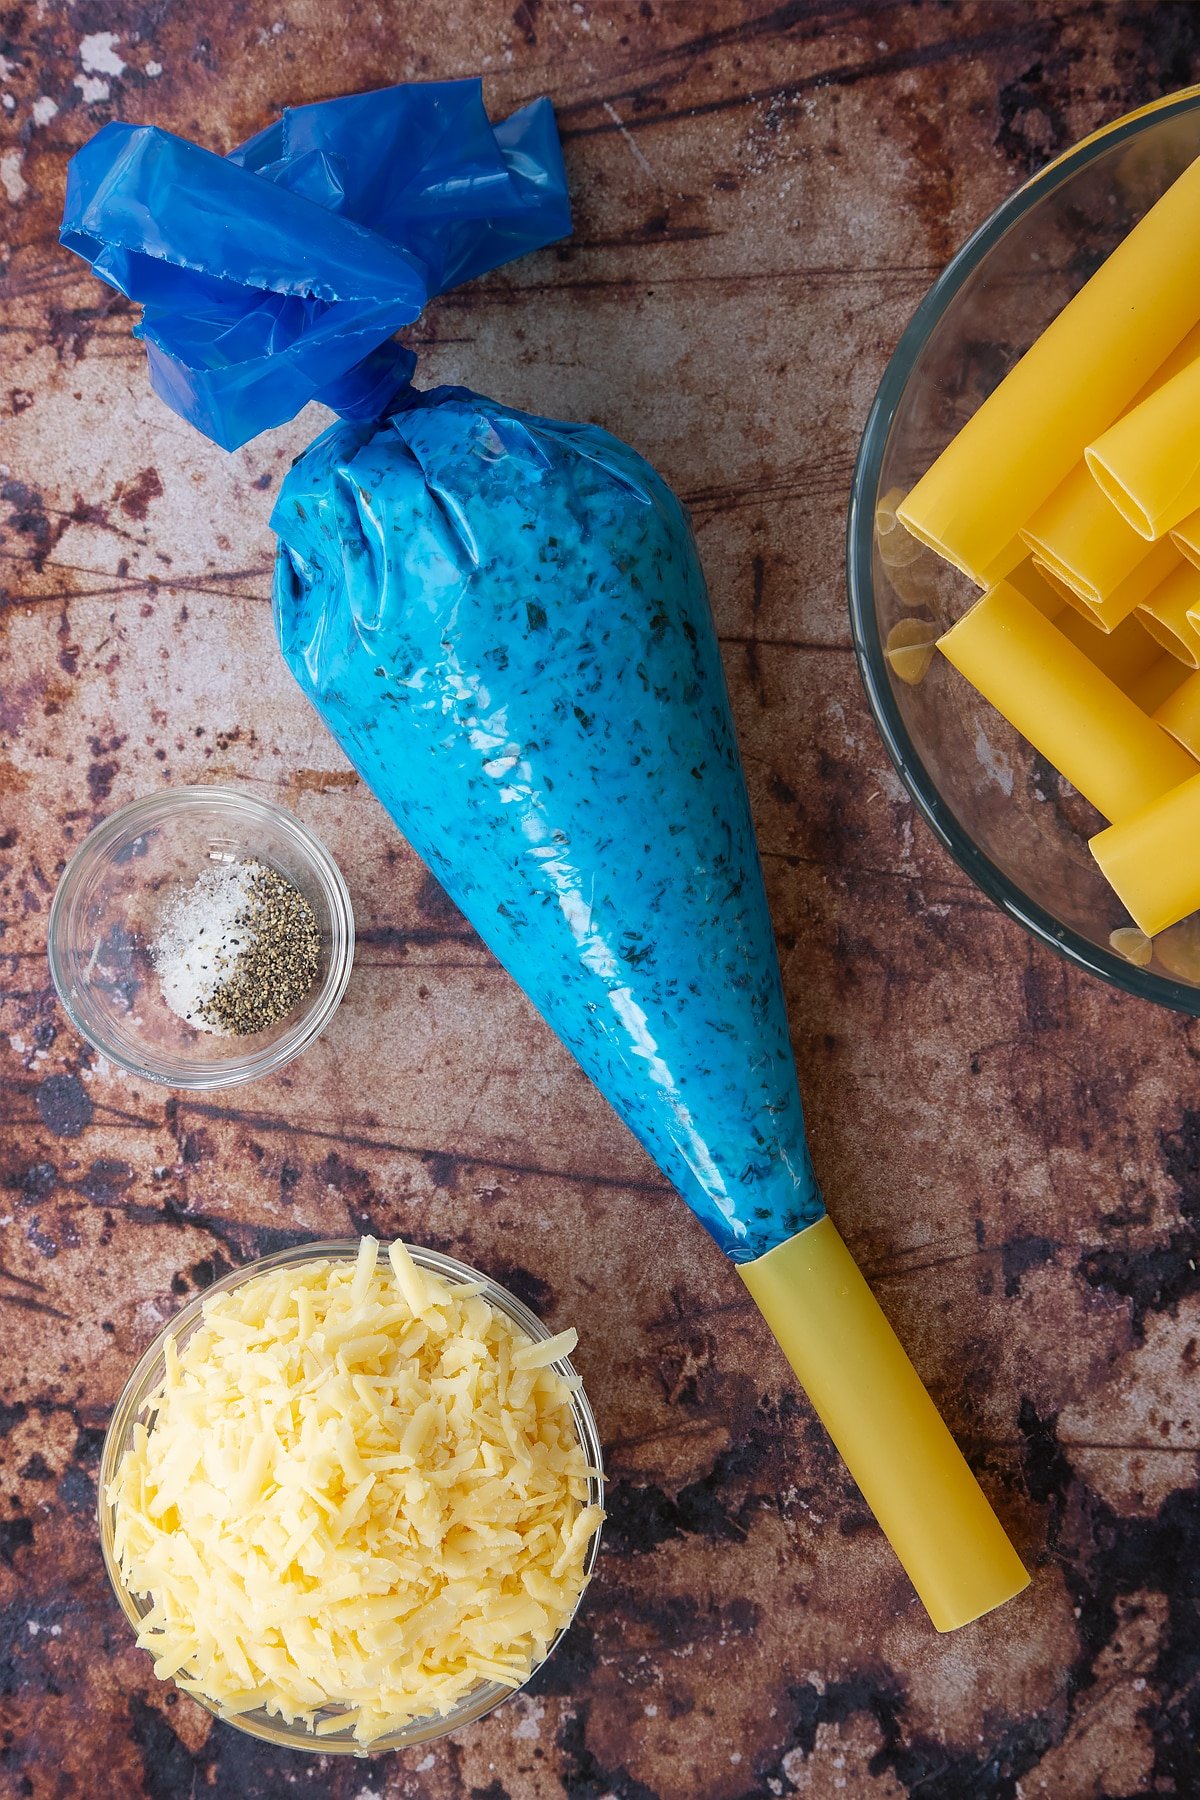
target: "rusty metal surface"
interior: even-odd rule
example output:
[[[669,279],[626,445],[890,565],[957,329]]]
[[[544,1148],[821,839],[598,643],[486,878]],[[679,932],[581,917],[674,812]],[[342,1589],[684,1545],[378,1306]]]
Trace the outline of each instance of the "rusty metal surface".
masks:
[[[0,1795],[43,1800],[255,1800],[308,1793],[340,1800],[762,1800],[788,1794],[873,1800],[1200,1793],[1200,1377],[1200,1031],[1069,970],[983,902],[940,851],[891,778],[853,667],[842,595],[842,532],[856,438],[890,346],[947,254],[1027,171],[1105,118],[1198,76],[1200,23],[1190,5],[898,5],[462,0],[335,9],[316,0],[217,0],[201,5],[16,2],[0,15],[4,302],[0,391],[0,942],[4,1137],[0,1159]],[[816,1158],[839,1220],[1036,1573],[1023,1599],[949,1640],[935,1637],[724,1262],[428,879],[293,691],[274,650],[267,597],[270,493],[316,415],[228,457],[193,435],[150,395],[128,312],[55,245],[66,156],[107,117],[153,120],[225,149],[283,104],[392,80],[484,70],[496,111],[548,90],[558,103],[578,208],[576,239],[435,305],[419,330],[426,379],[463,379],[533,409],[600,420],[648,453],[694,508],[727,657],[779,932]],[[368,1765],[270,1753],[155,1682],[105,1585],[93,1517],[99,1437],[134,1357],[175,1305],[228,1266],[294,1239],[367,1227],[449,1248],[507,1278],[553,1322],[574,1321],[614,1480],[606,1551],[580,1622],[533,1692],[454,1741]],[[75,1039],[53,1000],[44,952],[48,899],[69,852],[106,811],[161,783],[220,778],[276,796],[317,827],[347,872],[363,936],[349,994],[325,1040],[273,1081],[197,1102],[117,1078]]]

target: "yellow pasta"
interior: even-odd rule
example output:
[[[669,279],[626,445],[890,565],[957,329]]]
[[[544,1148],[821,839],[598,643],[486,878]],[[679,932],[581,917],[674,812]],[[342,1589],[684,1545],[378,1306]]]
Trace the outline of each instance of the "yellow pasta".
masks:
[[[923,680],[932,661],[938,630],[936,625],[925,619],[901,618],[889,631],[885,648],[885,656],[894,674],[908,685],[917,686]]]
[[[998,584],[939,640],[939,647],[959,671],[1107,818],[1116,822],[1138,813],[1151,799],[1196,773],[1196,761],[1029,602],[1011,581]]]
[[[1144,933],[1132,926],[1114,929],[1109,935],[1109,946],[1128,961],[1139,967],[1147,967],[1153,959],[1154,949],[1153,941]]]
[[[1126,691],[1138,706],[1151,717],[1155,717],[1159,708],[1191,677],[1188,667],[1176,657],[1167,652],[1161,652],[1156,661],[1142,674],[1129,683]],[[1171,734],[1179,738],[1178,733]]]
[[[1200,757],[1200,674],[1193,674],[1184,678],[1158,705],[1153,714],[1156,722],[1166,730],[1195,755]]]
[[[1110,426],[1084,451],[1088,468],[1104,495],[1143,538],[1156,541],[1200,507],[1200,363],[1193,362]]]
[[[1007,578],[1047,619],[1056,620],[1068,610],[1074,611],[1078,605],[1077,598],[1060,578],[1036,558],[1027,558],[1010,572]]]
[[[1090,849],[1105,876],[1140,929],[1152,937],[1200,909],[1200,774],[1154,799],[1141,810],[1090,839]]]
[[[1200,318],[1200,163],[1192,163],[1126,237],[970,419],[897,510],[907,529],[984,587],[1021,560],[1012,547],[1020,530],[1078,462],[1086,447],[1108,429]]]
[[[875,514],[875,529],[878,537],[890,536],[897,528],[896,508],[903,498],[903,488],[892,486],[877,502]]]
[[[1200,635],[1192,621],[1200,607],[1200,571],[1186,560],[1137,608],[1134,616],[1160,645],[1192,670],[1200,669]]]
[[[923,546],[898,524],[895,508],[903,498],[903,489],[894,487],[881,497],[876,506],[875,517],[876,540],[881,560],[889,570],[907,567],[922,553]]]
[[[1162,658],[1162,651],[1136,618],[1132,616],[1106,634],[1079,613],[1068,607],[1063,609],[1054,621],[1057,630],[1079,649],[1097,669],[1115,683],[1124,693],[1132,695],[1136,686]]]
[[[1091,606],[1099,605],[1145,558],[1146,544],[1108,500],[1091,477],[1085,462],[1079,462],[1019,534],[1047,568]]]
[[[1061,578],[1087,605],[1098,606],[1132,576],[1147,553],[1145,541],[1106,497],[1092,477],[1085,459],[1080,460],[1019,533],[1046,568]],[[1136,406],[1200,356],[1200,328],[1198,324],[1158,368],[1133,401]]]
[[[1200,508],[1180,522],[1172,531],[1170,537],[1185,558],[1195,566],[1200,567]]]
[[[1091,600],[1072,585],[1060,570],[1049,565],[1039,556],[1034,559],[1045,576],[1072,605],[1103,631],[1111,631],[1124,620],[1170,575],[1179,567],[1183,559],[1173,540],[1169,538],[1148,546],[1142,539],[1142,558],[1133,570],[1101,599]]]
[[[1131,615],[1110,631],[1099,629],[1087,609],[1077,609],[1076,597],[1034,558],[1028,558],[1013,571],[1008,581],[1104,674],[1129,695],[1144,681],[1156,663],[1164,660],[1160,646],[1144,629],[1136,617]]]

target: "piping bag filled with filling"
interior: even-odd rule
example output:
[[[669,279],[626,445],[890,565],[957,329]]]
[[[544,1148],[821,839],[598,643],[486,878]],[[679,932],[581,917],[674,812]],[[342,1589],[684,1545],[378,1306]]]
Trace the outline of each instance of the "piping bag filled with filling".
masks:
[[[570,231],[566,189],[552,112],[542,100],[492,128],[474,81],[402,87],[294,109],[226,160],[154,129],[108,125],[72,161],[63,238],[106,279],[140,302],[154,385],[169,404],[219,443],[232,448],[318,397],[342,415],[293,465],[274,508],[276,628],[287,664],[349,758],[482,937],[735,1263],[941,1630],[963,1624],[1020,1591],[1028,1577],[827,1215],[810,1165],[773,935],[708,596],[686,512],[641,456],[599,427],[532,416],[463,388],[413,389],[414,357],[393,339],[431,295]]]

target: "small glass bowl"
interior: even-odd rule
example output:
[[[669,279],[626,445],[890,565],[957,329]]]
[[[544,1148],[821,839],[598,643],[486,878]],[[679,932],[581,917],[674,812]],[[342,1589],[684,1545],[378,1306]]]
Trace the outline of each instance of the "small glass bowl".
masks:
[[[877,508],[890,527],[894,498],[907,492],[1072,295],[1200,151],[1200,89],[1189,89],[1119,120],[1075,146],[1005,201],[956,256],[917,310],[884,375],[865,429],[854,478],[848,537],[848,580],[853,640],[868,697],[891,760],[935,834],[979,887],[1037,938],[1120,989],[1192,1015],[1200,1015],[1200,920],[1186,921],[1157,938],[1147,967],[1125,959],[1114,945],[1136,939],[1143,958],[1146,948],[1088,851],[1086,838],[1104,822],[939,655],[916,686],[899,680],[886,655],[889,634],[906,621],[927,626],[927,642],[964,612],[978,593],[967,580],[897,527],[877,530]]]
[[[147,1406],[165,1378],[165,1342],[172,1337],[181,1349],[201,1323],[204,1300],[243,1284],[266,1271],[326,1259],[353,1262],[359,1252],[357,1239],[304,1243],[252,1263],[216,1281],[170,1320],[139,1359],[114,1409],[101,1450],[98,1489],[98,1514],[102,1551],[109,1580],[126,1617],[137,1630],[150,1605],[144,1597],[131,1594],[123,1584],[114,1551],[115,1509],[104,1498],[139,1421],[148,1423]],[[519,1689],[488,1682],[464,1696],[447,1715],[418,1720],[364,1748],[348,1729],[319,1738],[301,1722],[289,1725],[263,1707],[222,1722],[272,1744],[323,1754],[368,1755],[427,1743],[480,1720]],[[483,1297],[537,1343],[554,1335],[514,1295],[481,1272],[452,1257],[410,1243],[407,1247],[418,1268],[432,1271],[453,1284],[480,1282]],[[586,1504],[603,1507],[604,1489],[602,1454],[595,1418],[582,1387],[572,1394],[572,1413],[590,1475]],[[592,1535],[584,1567],[584,1577],[576,1607],[521,1687],[533,1679],[565,1637],[595,1569],[603,1525]],[[566,1379],[578,1378],[570,1359],[560,1358],[550,1366]],[[215,1717],[219,1708],[196,1696]],[[345,1707],[325,1708],[328,1715],[343,1712]]]
[[[228,787],[199,786],[165,790],[135,801],[110,817],[86,839],[63,872],[49,915],[49,964],[58,996],[76,1031],[106,1057],[134,1075],[179,1089],[210,1090],[233,1086],[275,1072],[313,1042],[327,1025],[342,997],[353,962],[354,926],[350,897],[339,869],[320,841],[290,813],[269,801]],[[160,991],[150,952],[161,911],[170,898],[215,862],[258,859],[291,880],[312,906],[322,940],[317,976],[305,1001],[274,1026],[244,1038],[196,1031],[172,1011]]]

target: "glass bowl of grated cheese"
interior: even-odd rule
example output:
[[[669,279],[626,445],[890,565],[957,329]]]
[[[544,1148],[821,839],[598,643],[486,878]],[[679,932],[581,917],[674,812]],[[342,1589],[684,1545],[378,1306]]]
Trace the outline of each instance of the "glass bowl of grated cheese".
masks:
[[[108,817],[80,846],[60,878],[49,919],[49,962],[58,997],[74,1028],[108,1060],[134,1075],[180,1089],[213,1091],[272,1074],[314,1042],[332,1018],[349,979],[354,950],[354,917],[344,878],[322,842],[293,814],[260,796],[216,785],[171,788],[141,798]]]
[[[302,1244],[226,1275],[173,1318],[140,1358],[113,1412],[101,1454],[98,1518],[105,1566],[118,1600],[162,1679],[172,1679],[220,1719],[275,1745],[360,1756],[427,1742],[475,1722],[529,1682],[566,1634],[597,1562],[605,1482],[595,1418],[570,1360],[575,1332],[552,1334],[514,1295],[472,1267],[433,1250],[366,1239]]]

